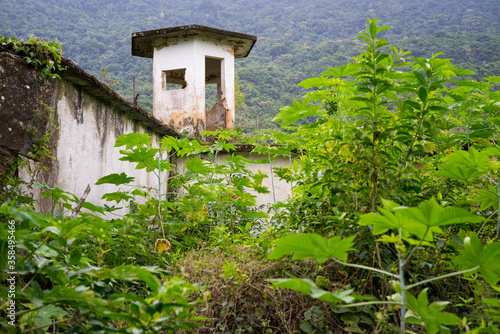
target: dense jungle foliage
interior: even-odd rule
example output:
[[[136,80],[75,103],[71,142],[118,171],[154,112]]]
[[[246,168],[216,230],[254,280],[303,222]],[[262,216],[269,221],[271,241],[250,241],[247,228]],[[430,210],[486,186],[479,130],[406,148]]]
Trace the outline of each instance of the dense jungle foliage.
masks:
[[[500,74],[500,7],[497,0],[420,0],[416,1],[384,0],[320,0],[310,1],[288,0],[273,1],[213,0],[109,0],[104,2],[97,0],[76,1],[68,0],[0,0],[0,35],[28,39],[29,34],[46,39],[57,39],[64,44],[65,56],[74,60],[84,69],[100,79],[107,75],[106,81],[122,95],[132,101],[132,77],[138,77],[136,82],[140,105],[147,110],[152,111],[152,61],[131,56],[131,32],[189,24],[200,24],[255,35],[259,39],[248,58],[237,60],[236,65],[240,87],[246,98],[236,117],[237,125],[251,133],[257,126],[261,129],[278,129],[272,120],[282,106],[291,104],[293,99],[304,94],[305,90],[295,84],[305,79],[318,75],[326,68],[348,64],[364,47],[355,37],[363,29],[366,17],[377,17],[394,28],[384,34],[395,46],[404,48],[419,57],[441,52],[457,66],[475,71],[474,79]]]
[[[186,159],[186,172],[171,176],[168,193],[135,185],[134,179],[123,173],[104,176],[95,184],[115,184],[118,190],[102,197],[106,204],[98,205],[85,202],[80,212],[77,197],[63,190],[35,183],[53,203],[52,213],[35,212],[12,176],[4,179],[0,209],[1,287],[2,330],[14,333],[184,333],[450,333],[495,333],[500,331],[500,166],[499,162],[500,94],[496,89],[500,76],[489,76],[480,81],[472,80],[473,71],[459,68],[440,55],[416,56],[390,44],[382,35],[391,30],[372,19],[358,37],[362,49],[351,63],[325,68],[321,74],[301,81],[300,86],[309,92],[281,109],[274,119],[285,131],[271,131],[256,138],[239,138],[271,161],[276,156],[290,157],[290,164],[273,172],[293,185],[289,201],[277,203],[268,211],[256,206],[255,194],[276,191],[262,186],[266,172],[253,173],[246,167],[252,162],[237,154],[217,163],[217,153],[235,148],[232,140],[240,135],[232,131],[211,131],[216,144],[208,146],[192,139],[164,137],[159,148],[152,145],[148,134],[135,133],[120,135],[115,146],[121,148],[122,160],[135,164],[146,173],[154,173],[162,184],[165,171],[172,169],[169,157],[173,152]],[[15,326],[9,326],[9,299],[16,300]],[[111,219],[102,216],[125,207],[127,214]],[[14,271],[15,285],[8,283],[12,276]]]

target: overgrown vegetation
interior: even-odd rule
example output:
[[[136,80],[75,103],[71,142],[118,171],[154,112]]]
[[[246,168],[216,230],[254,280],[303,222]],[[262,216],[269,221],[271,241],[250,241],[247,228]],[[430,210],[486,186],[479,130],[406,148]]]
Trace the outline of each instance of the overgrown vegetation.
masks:
[[[12,47],[17,54],[21,55],[26,63],[34,65],[40,73],[39,81],[43,82],[47,76],[51,80],[61,77],[56,73],[52,73],[56,70],[65,70],[61,65],[62,57],[62,45],[57,41],[50,41],[30,35],[29,41],[19,41],[14,37],[5,37],[0,34],[0,44]]]
[[[466,79],[473,72],[459,69],[437,54],[430,57],[416,57],[389,44],[379,33],[388,30],[374,19],[359,37],[365,48],[351,64],[328,68],[321,76],[303,80],[300,85],[311,90],[303,99],[283,108],[275,119],[286,131],[261,134],[252,140],[256,151],[270,163],[278,155],[290,158],[290,165],[274,171],[292,184],[292,197],[285,203],[277,202],[269,212],[256,206],[255,194],[275,191],[262,186],[266,174],[250,172],[250,161],[235,153],[220,162],[220,152],[234,150],[235,131],[206,132],[216,143],[207,146],[195,139],[166,137],[155,147],[147,134],[133,133],[120,136],[115,145],[121,148],[122,159],[158,177],[158,188],[142,189],[125,173],[103,176],[96,184],[116,184],[117,192],[105,194],[103,207],[84,202],[85,212],[79,212],[76,218],[55,215],[55,207],[73,214],[79,198],[60,189],[39,185],[53,202],[52,213],[41,214],[11,198],[0,206],[0,216],[4,222],[16,221],[15,233],[2,223],[0,244],[3,255],[14,249],[17,253],[15,264],[1,256],[2,283],[10,271],[16,272],[17,329],[22,332],[59,332],[142,333],[194,331],[202,333],[347,333],[494,333],[500,330],[499,280],[500,276],[500,193],[498,132],[500,107],[500,93],[491,89],[500,82],[499,77],[487,77],[483,82]],[[166,172],[172,170],[171,154],[181,158],[184,170],[165,178]],[[119,218],[105,220],[101,215],[122,208],[128,212]],[[7,311],[9,287],[1,287],[2,313]],[[9,332],[17,331],[5,319],[1,324]]]

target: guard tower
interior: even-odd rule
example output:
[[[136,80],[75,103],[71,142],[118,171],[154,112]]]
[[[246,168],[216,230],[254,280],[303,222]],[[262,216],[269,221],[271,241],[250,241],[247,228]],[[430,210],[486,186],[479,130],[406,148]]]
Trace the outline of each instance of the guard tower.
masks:
[[[197,25],[188,25],[155,30],[132,33],[132,55],[143,57],[153,58],[153,108],[154,116],[166,124],[182,132],[186,131],[197,136],[204,130],[214,130],[220,127],[230,129],[234,128],[235,110],[234,71],[234,59],[244,57],[248,55],[256,41],[256,36],[233,32]],[[206,100],[212,102],[214,106],[207,106]]]

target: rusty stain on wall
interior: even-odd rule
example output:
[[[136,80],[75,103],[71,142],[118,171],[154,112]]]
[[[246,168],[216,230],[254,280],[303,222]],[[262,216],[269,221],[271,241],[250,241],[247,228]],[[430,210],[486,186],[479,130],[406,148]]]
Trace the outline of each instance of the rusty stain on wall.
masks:
[[[161,120],[168,123],[169,126],[178,129],[180,132],[187,131],[194,134],[194,135],[199,136],[201,132],[205,129],[205,117],[204,113],[200,112],[194,113],[183,110],[178,112],[171,112],[168,117],[166,116],[162,117]]]
[[[227,119],[227,115],[230,114],[227,104],[226,99],[222,99],[224,100],[216,102],[211,109],[206,111],[206,130],[213,131],[217,130],[219,127],[224,128],[228,128]]]

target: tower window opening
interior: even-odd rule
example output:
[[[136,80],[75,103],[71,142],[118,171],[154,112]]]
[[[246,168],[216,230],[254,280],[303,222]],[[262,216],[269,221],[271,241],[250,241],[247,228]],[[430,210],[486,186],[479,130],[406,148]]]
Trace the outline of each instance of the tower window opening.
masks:
[[[185,73],[186,69],[184,68],[185,69],[181,69],[169,70],[163,71],[163,88],[168,91],[171,90],[185,89],[187,84],[185,78]]]
[[[205,98],[206,120],[206,130],[213,131],[219,128],[227,128],[227,110],[228,112],[227,103],[225,97],[225,83],[222,75],[223,59],[210,57],[205,57]]]

